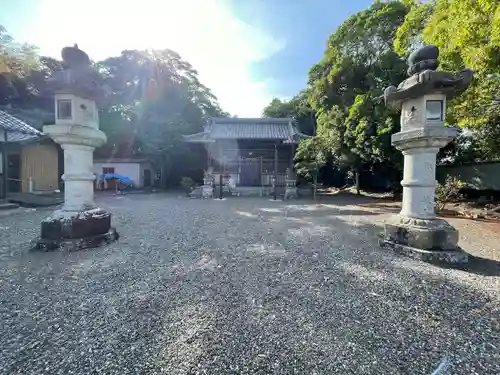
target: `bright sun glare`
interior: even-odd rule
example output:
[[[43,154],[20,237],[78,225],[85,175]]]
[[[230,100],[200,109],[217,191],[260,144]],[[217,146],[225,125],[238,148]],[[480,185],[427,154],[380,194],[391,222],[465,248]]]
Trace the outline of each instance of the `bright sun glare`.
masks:
[[[14,35],[20,40],[25,40],[38,46],[41,53],[58,57],[61,46],[77,44],[95,60],[118,54],[124,49],[169,48],[177,52],[198,70],[202,83],[211,88],[219,100],[223,109],[241,117],[252,116],[259,116],[262,109],[272,98],[273,94],[270,80],[257,80],[252,77],[251,64],[268,57],[282,48],[284,44],[275,40],[261,31],[244,23],[233,16],[224,0],[185,0],[181,1],[167,0],[158,1],[152,0],[130,1],[108,0],[90,0],[70,5],[68,1],[60,0],[44,0],[37,3],[36,16],[30,24],[24,25],[21,31],[22,35]]]

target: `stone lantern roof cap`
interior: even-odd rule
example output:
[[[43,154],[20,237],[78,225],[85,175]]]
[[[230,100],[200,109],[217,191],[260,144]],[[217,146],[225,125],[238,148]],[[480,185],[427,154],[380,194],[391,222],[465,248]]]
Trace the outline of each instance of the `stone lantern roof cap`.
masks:
[[[77,43],[72,47],[64,47],[61,52],[61,57],[62,57],[65,68],[86,67],[90,66],[90,59],[88,55],[84,51],[79,49]]]
[[[393,85],[384,90],[384,98],[387,106],[391,106],[396,108],[400,108],[403,101],[420,97],[430,94],[442,93],[446,95],[449,100],[459,95],[468,88],[473,79],[473,72],[469,69],[465,69],[457,73],[452,73],[436,70],[439,65],[439,49],[433,45],[428,45],[422,47],[411,53],[408,59],[408,72],[409,78],[400,83],[397,88]]]
[[[55,73],[48,81],[53,91],[57,93],[70,93],[100,102],[105,96],[106,90],[102,87],[99,74],[91,65],[89,56],[75,44],[73,47],[64,47],[61,52],[63,63],[63,70]]]
[[[408,59],[408,75],[410,76],[416,73],[419,73],[427,69],[432,70],[436,70],[439,65],[438,56],[439,58],[439,50],[436,46],[432,45],[426,45],[416,50],[411,53]]]

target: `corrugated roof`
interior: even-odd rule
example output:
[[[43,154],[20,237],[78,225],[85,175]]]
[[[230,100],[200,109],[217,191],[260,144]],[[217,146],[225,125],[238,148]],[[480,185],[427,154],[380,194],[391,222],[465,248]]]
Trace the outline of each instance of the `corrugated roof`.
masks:
[[[284,139],[289,138],[292,134],[289,123],[278,123],[274,122],[266,123],[240,122],[242,123],[214,123],[210,132],[211,137],[218,139]]]
[[[22,121],[13,116],[10,115],[4,111],[0,111],[0,128],[3,128],[7,133],[7,142],[19,142],[33,139],[39,137],[43,135],[43,133],[34,128]]]
[[[26,141],[33,140],[40,137],[37,135],[24,133],[20,132],[12,131],[8,131],[7,138],[7,142],[21,142]]]
[[[94,159],[93,163],[149,163],[149,160],[144,158],[115,158],[112,157],[108,158],[104,158]]]
[[[299,132],[296,128],[293,119],[285,118],[212,118],[205,127],[204,132],[186,136],[185,140],[189,142],[199,142],[203,143],[218,140],[231,139],[235,140],[239,139],[272,140],[291,140],[295,141],[303,136],[307,137]]]
[[[197,133],[190,135],[185,135],[184,138],[185,141],[195,143],[207,143],[216,141],[212,139],[211,140],[209,133],[205,132],[199,132],[201,133]]]

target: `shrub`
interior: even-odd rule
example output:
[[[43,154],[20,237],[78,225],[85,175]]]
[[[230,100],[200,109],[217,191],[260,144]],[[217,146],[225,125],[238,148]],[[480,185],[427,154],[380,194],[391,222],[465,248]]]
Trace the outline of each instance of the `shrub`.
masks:
[[[443,183],[438,183],[436,190],[435,198],[436,204],[436,210],[441,211],[444,207],[446,203],[451,201],[455,201],[461,198],[460,189],[464,187],[464,183],[457,178],[452,176],[448,175]]]
[[[195,186],[195,183],[193,179],[189,177],[182,177],[180,184],[183,190],[188,194],[192,191]]]

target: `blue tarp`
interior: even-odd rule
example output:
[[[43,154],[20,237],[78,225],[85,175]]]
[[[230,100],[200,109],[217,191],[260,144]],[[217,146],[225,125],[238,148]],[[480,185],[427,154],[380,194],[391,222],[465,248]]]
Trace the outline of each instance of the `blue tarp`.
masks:
[[[102,174],[98,176],[97,177],[98,180],[111,180],[116,179],[126,185],[131,186],[133,183],[131,179],[127,177],[116,174],[115,174],[109,173],[111,174]]]

